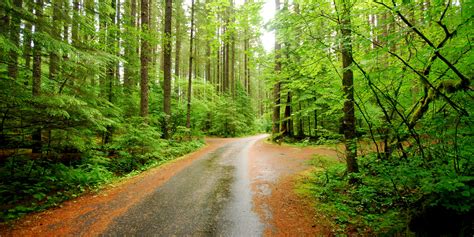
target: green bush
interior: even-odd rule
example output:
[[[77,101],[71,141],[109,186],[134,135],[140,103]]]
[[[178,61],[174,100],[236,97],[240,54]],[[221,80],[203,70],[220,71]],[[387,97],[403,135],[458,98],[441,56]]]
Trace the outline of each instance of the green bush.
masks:
[[[82,164],[75,167],[44,160],[32,160],[26,156],[8,158],[6,164],[0,168],[0,200],[2,212],[0,216],[0,220],[5,220],[12,219],[32,211],[38,211],[57,204],[87,190],[95,188],[109,181],[113,176],[112,174],[102,162],[96,159],[85,159]]]
[[[11,156],[6,159],[4,164],[0,165],[0,222],[13,219],[30,212],[43,210],[48,207],[57,205],[63,201],[77,196],[83,192],[94,189],[119,177],[135,171],[140,171],[183,155],[197,149],[203,145],[203,140],[180,141],[182,142],[164,140],[160,138],[160,133],[148,125],[141,123],[136,124],[124,125],[120,135],[116,135],[111,143],[96,149],[91,149],[79,154],[80,156],[72,162],[64,159],[33,159],[27,156]]]
[[[468,216],[472,214],[474,202],[473,176],[457,174],[452,168],[452,164],[440,162],[443,158],[434,159],[430,162],[423,161],[420,157],[415,156],[405,160],[401,159],[381,160],[375,154],[360,158],[360,173],[356,175],[359,181],[356,185],[351,185],[343,163],[329,163],[314,161],[316,165],[323,168],[314,172],[308,189],[318,201],[318,209],[329,214],[338,225],[340,233],[346,233],[348,225],[363,233],[369,233],[393,235],[411,233],[408,229],[409,224],[416,222],[417,216],[429,209],[443,210],[442,213],[449,213],[449,216],[457,220],[470,222]],[[465,228],[466,223],[459,223],[459,228]],[[449,225],[449,220],[446,220],[445,225]],[[325,159],[318,156],[317,160]],[[440,215],[439,212],[432,215]]]

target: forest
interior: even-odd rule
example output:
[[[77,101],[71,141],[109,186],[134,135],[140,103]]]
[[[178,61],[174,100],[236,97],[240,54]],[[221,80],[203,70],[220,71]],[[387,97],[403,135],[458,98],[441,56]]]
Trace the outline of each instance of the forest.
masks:
[[[341,153],[343,163],[315,156],[314,167],[303,185],[307,193],[317,204],[316,209],[331,217],[336,232],[341,234],[356,233],[363,235],[434,235],[470,236],[473,232],[474,200],[474,97],[471,82],[474,75],[473,32],[474,3],[466,0],[271,0],[275,18],[266,23],[260,14],[269,6],[266,0],[2,0],[0,4],[0,222],[10,221],[29,213],[47,209],[118,179],[167,162],[202,147],[205,136],[236,137],[269,132],[271,142],[309,146],[335,144]],[[262,38],[264,32],[274,32],[274,39]]]

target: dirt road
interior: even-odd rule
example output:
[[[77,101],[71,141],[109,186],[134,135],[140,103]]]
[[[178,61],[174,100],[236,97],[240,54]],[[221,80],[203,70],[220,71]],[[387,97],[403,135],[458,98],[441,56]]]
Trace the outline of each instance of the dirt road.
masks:
[[[309,235],[330,233],[325,229],[314,225],[315,221],[311,205],[293,193],[294,174],[307,168],[306,162],[314,152],[334,154],[334,151],[322,149],[305,149],[268,144],[264,141],[266,134],[251,137],[230,139],[207,139],[208,144],[205,148],[164,166],[153,169],[133,178],[127,180],[98,194],[90,194],[66,203],[60,208],[28,216],[10,228],[3,228],[0,232],[2,236],[34,235],[40,236],[63,235],[138,235],[181,236],[185,235],[202,236],[252,236],[302,234]]]

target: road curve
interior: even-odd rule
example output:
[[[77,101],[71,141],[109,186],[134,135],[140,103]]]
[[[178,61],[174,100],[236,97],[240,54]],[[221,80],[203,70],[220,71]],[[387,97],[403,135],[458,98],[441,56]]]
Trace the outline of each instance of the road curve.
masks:
[[[257,214],[252,211],[252,194],[249,173],[249,150],[256,141],[263,139],[267,135],[260,135],[236,140],[200,157],[164,184],[160,186],[151,194],[135,205],[130,208],[122,215],[114,219],[102,235],[136,235],[181,236],[185,235],[202,236],[262,236],[264,229],[264,225],[260,220]]]

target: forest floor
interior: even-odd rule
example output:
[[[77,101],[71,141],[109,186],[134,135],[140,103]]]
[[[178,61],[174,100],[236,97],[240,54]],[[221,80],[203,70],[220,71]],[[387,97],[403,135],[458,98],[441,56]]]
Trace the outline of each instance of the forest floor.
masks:
[[[109,186],[98,192],[88,194],[64,203],[60,207],[39,213],[29,215],[9,225],[0,225],[0,236],[45,236],[84,235],[88,236],[101,234],[110,235],[138,234],[143,235],[240,235],[252,236],[259,235],[273,236],[306,235],[331,235],[331,228],[322,213],[316,213],[312,203],[306,197],[295,194],[295,185],[304,172],[311,168],[310,163],[313,154],[317,154],[337,158],[337,153],[334,149],[321,147],[305,148],[272,144],[265,141],[266,135],[242,138],[206,138],[207,146],[174,161]]]

